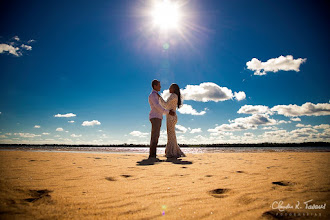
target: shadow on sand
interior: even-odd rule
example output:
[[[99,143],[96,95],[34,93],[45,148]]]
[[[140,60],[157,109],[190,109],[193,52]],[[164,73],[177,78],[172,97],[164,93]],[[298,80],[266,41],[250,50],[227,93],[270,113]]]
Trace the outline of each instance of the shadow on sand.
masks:
[[[142,166],[153,165],[157,163],[164,162],[172,162],[174,164],[181,164],[181,165],[183,164],[188,165],[193,163],[191,161],[187,161],[177,158],[168,158],[165,160],[155,159],[151,159],[147,158],[149,159],[145,159],[137,162],[137,166]]]

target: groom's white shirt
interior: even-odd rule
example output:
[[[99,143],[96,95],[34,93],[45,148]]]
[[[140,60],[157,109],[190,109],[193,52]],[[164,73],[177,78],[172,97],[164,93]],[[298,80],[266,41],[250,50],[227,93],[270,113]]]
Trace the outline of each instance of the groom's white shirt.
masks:
[[[152,90],[152,91],[149,96],[149,98],[148,98],[151,109],[150,113],[149,114],[149,119],[154,118],[164,119],[163,118],[163,114],[168,114],[169,112],[170,111],[165,109],[160,105],[159,100],[159,98],[156,90]]]

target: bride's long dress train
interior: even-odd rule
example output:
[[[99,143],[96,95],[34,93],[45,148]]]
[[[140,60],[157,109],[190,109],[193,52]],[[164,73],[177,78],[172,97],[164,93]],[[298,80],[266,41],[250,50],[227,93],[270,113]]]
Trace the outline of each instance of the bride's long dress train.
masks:
[[[175,126],[177,122],[177,115],[173,116],[169,115],[166,115],[167,129],[167,144],[165,150],[165,156],[168,158],[175,158],[184,157],[186,156],[181,150],[177,142],[175,130]],[[160,103],[165,109],[176,111],[177,104],[178,100],[178,98],[176,94],[172,93],[168,99],[169,100],[165,101],[160,96]]]

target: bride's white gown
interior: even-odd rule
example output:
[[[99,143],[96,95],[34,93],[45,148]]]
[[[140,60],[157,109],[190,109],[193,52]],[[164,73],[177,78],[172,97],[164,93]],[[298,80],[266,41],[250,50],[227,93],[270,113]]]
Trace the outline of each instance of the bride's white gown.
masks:
[[[175,130],[175,126],[177,122],[177,116],[178,115],[172,116],[168,114],[166,115],[167,129],[167,144],[165,150],[165,156],[168,158],[173,157],[177,158],[180,157],[184,157],[185,155],[181,150],[177,143],[176,135]],[[176,111],[178,99],[178,97],[175,93],[171,93],[170,97],[169,97],[166,102],[162,97],[159,98],[160,102],[161,105],[166,109]]]

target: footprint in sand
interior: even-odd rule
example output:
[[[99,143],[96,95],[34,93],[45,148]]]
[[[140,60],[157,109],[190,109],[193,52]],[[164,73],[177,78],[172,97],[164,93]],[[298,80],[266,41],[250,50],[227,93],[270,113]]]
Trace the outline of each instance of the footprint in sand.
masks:
[[[272,182],[272,184],[283,186],[290,186],[295,185],[295,183],[287,181],[275,181],[277,182]]]
[[[231,191],[230,189],[223,188],[220,188],[216,189],[209,191],[209,194],[214,197],[217,198],[224,198],[228,196],[227,193]]]
[[[51,196],[48,194],[52,192],[52,191],[46,189],[44,190],[29,190],[29,194],[32,196],[30,198],[24,199],[24,201],[32,203],[39,201],[39,200],[45,202],[52,203]]]
[[[123,177],[127,178],[132,177],[132,175],[120,175]]]
[[[116,179],[112,177],[106,177],[105,179],[109,181],[116,181]]]
[[[236,173],[246,173],[243,171],[236,171]]]

